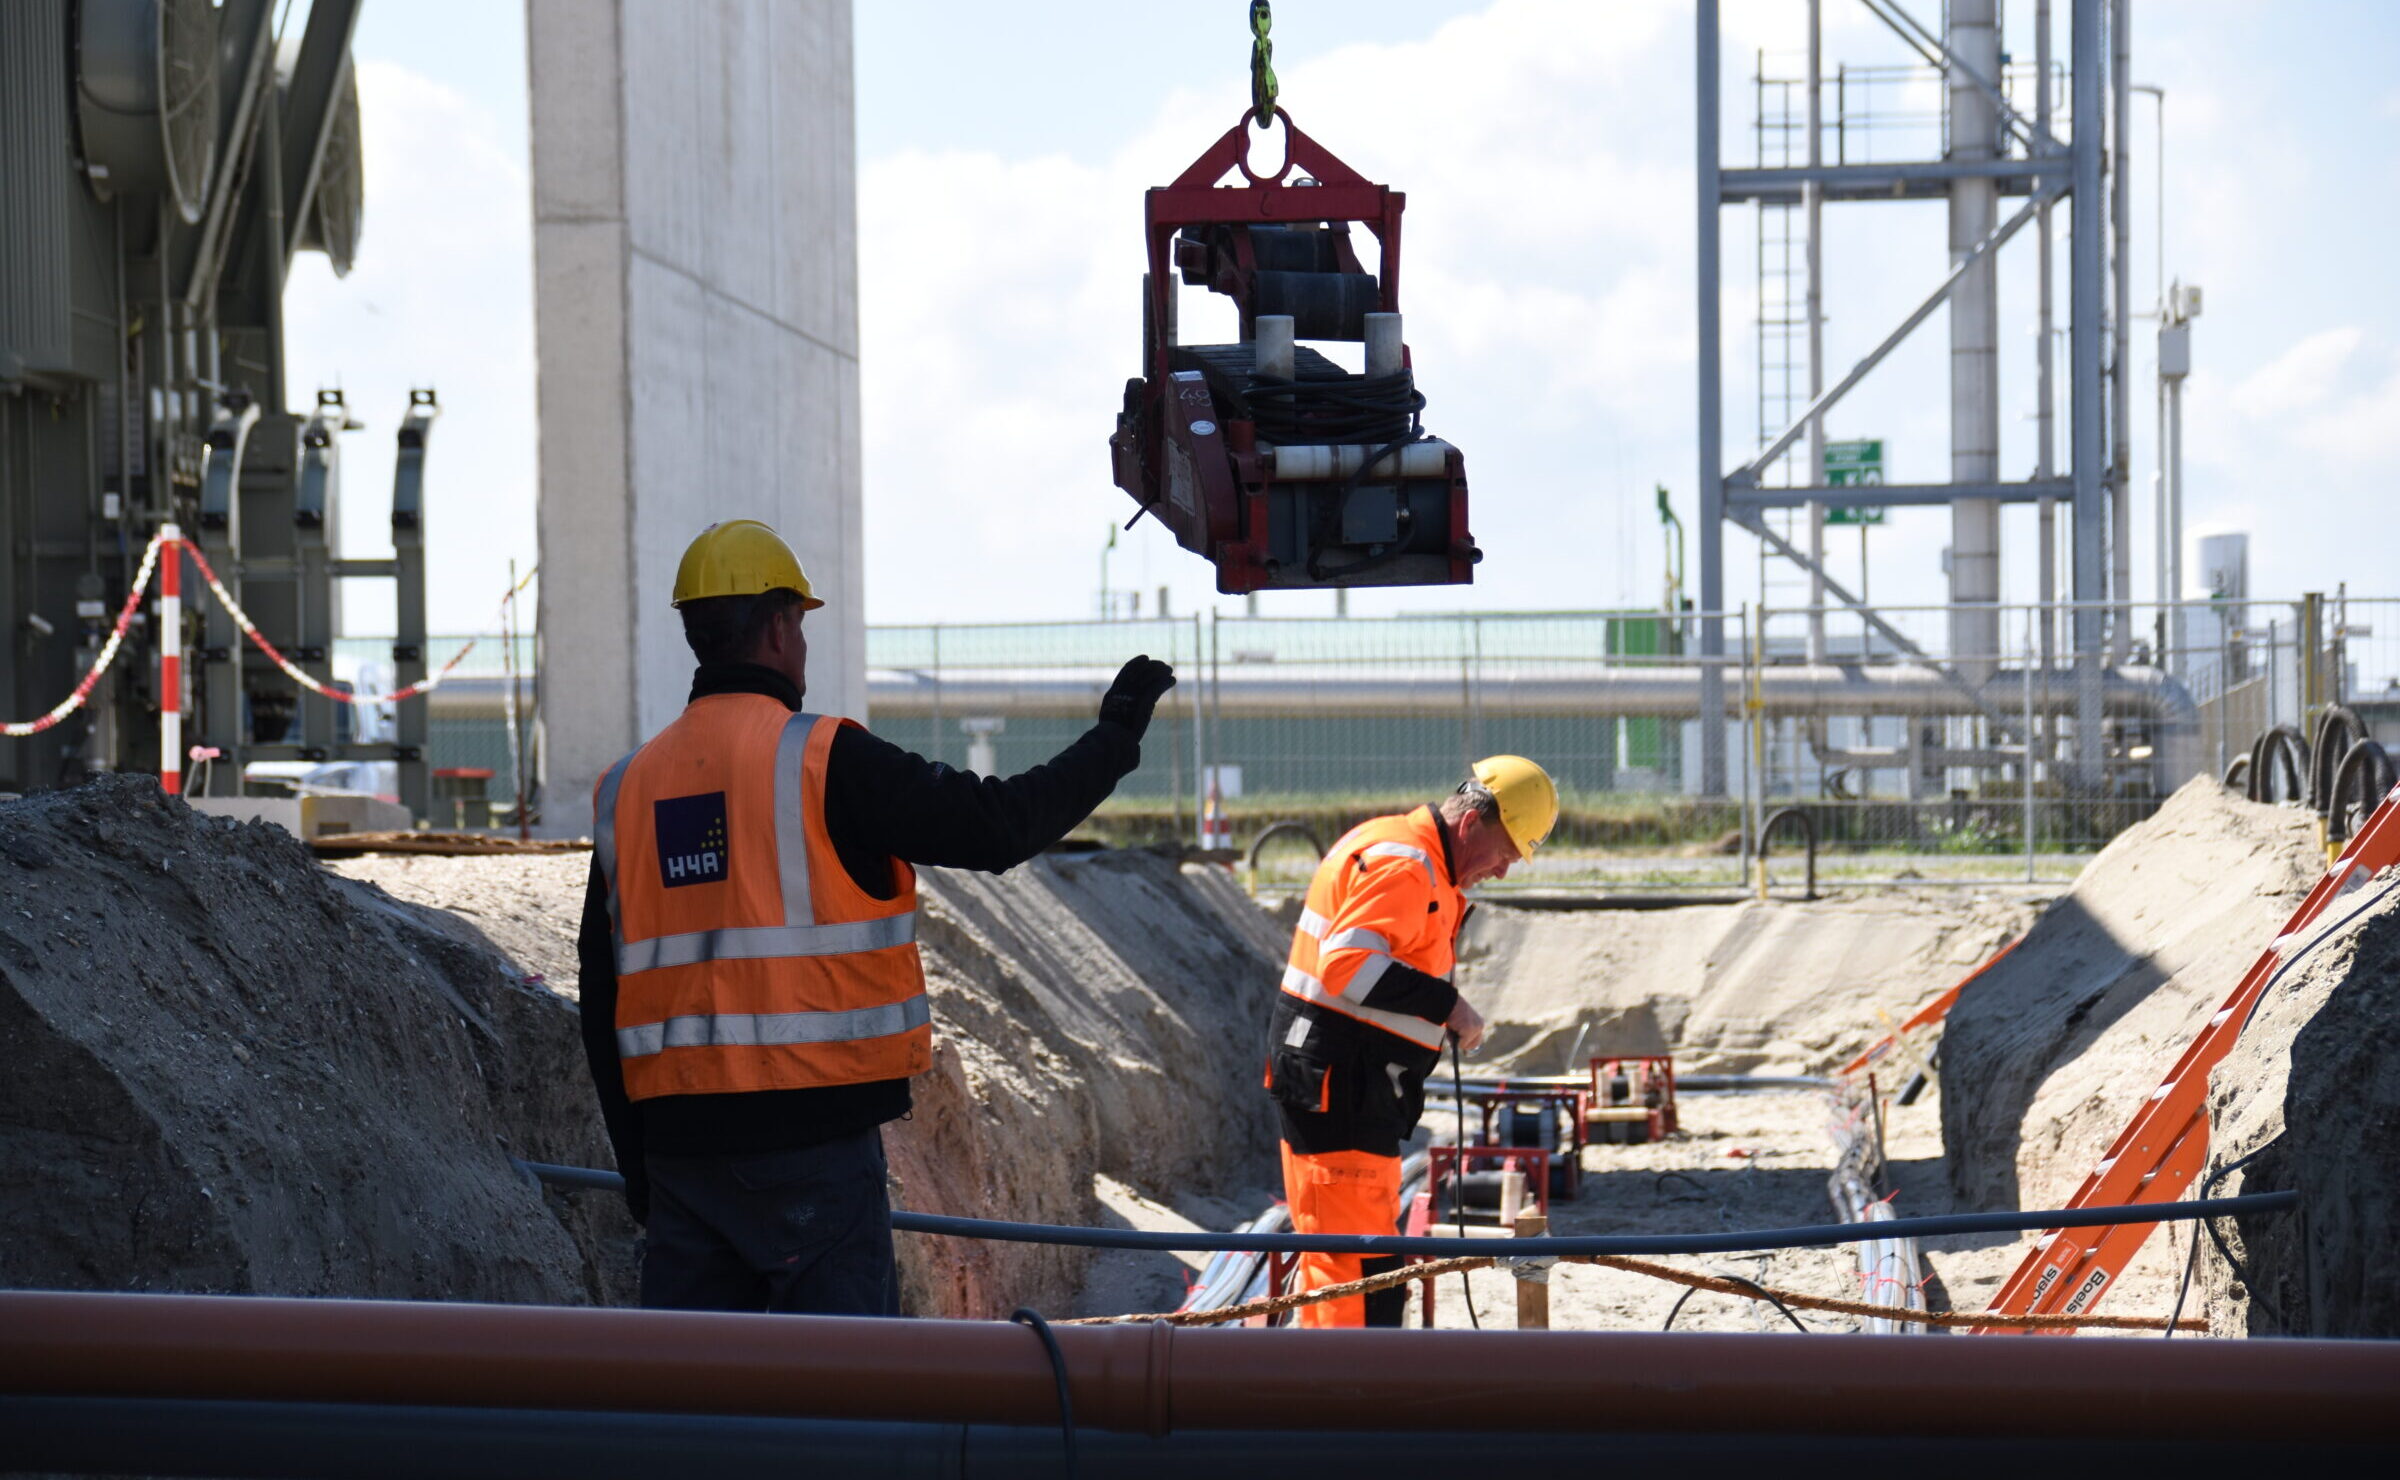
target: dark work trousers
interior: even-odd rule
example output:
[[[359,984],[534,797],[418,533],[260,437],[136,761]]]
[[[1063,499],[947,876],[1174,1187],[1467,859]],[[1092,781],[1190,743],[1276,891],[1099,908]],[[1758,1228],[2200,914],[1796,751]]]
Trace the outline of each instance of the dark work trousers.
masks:
[[[651,1198],[641,1273],[641,1304],[647,1308],[897,1317],[899,1307],[881,1131],[879,1127],[818,1145],[782,1151],[706,1156],[645,1154]]]

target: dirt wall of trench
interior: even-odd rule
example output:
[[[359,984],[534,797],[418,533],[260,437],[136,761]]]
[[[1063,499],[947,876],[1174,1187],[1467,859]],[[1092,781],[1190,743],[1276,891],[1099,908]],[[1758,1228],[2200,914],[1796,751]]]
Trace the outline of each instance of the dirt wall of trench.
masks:
[[[327,869],[281,830],[200,817],[141,778],[110,778],[0,806],[0,1132],[0,1284],[23,1287],[174,1290],[569,1303],[630,1301],[637,1233],[614,1196],[544,1192],[518,1174],[511,1159],[610,1166],[576,1028],[574,943],[589,858],[359,858]],[[1162,1193],[1256,1178],[1272,1161],[1271,1123],[1256,1085],[1256,1045],[1283,941],[1227,875],[1143,852],[1041,858],[1001,878],[927,871],[922,932],[939,1048],[911,1118],[888,1131],[897,1206],[1058,1224],[1111,1221],[1093,1191],[1097,1176]],[[905,1303],[916,1314],[985,1316],[1071,1305],[1088,1261],[1079,1251],[901,1236]]]
[[[2120,835],[2089,863],[2073,887],[2042,913],[2018,949],[1965,990],[1946,1023],[1941,1049],[1943,1137],[1952,1184],[1964,1207],[2052,1207],[2069,1198],[2141,1102],[2283,924],[2323,869],[2311,819],[2299,810],[2251,803],[2203,777],[2178,790],[2151,818]]]

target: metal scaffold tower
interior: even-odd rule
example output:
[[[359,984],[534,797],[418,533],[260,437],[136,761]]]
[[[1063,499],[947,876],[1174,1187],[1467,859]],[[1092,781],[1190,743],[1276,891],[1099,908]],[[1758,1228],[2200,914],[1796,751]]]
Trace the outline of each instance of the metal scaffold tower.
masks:
[[[1980,756],[2008,753],[2082,791],[2099,787],[2103,771],[2102,663],[2125,659],[2128,634],[2125,150],[2128,0],[2065,0],[2071,42],[2063,80],[2052,59],[2052,0],[2035,0],[2035,61],[2011,67],[2001,48],[2000,0],[1947,0],[1939,32],[1913,17],[1899,0],[1859,0],[1932,70],[1842,66],[1829,87],[1821,45],[1824,0],[1809,0],[1806,74],[1798,79],[1756,76],[1755,164],[1731,167],[1723,158],[1719,0],[1698,0],[1697,57],[1701,714],[1726,712],[1725,530],[1737,525],[1808,582],[1808,661],[1825,661],[1824,608],[1849,607],[1899,655],[1942,668],[1962,693],[1961,716],[1986,728]],[[1825,376],[1822,217],[1829,204],[1946,201],[1949,263],[1914,309],[1838,380]],[[1827,486],[1824,416],[1927,319],[1949,308],[1951,477],[1945,482]],[[1825,569],[1824,526],[1828,503],[1854,508],[1947,505],[1952,516],[1947,652],[1932,655],[1889,625]],[[2062,640],[2075,665],[2071,741],[2063,750],[1977,697],[1998,671],[2001,504],[2040,506],[2041,660]],[[2004,478],[1999,460],[1998,252],[2030,225],[2040,254],[2036,347],[2037,453],[2031,477]],[[1759,445],[1746,461],[1726,467],[1721,254],[1724,207],[1752,205],[1757,233]],[[1940,80],[1939,146],[1933,158],[1873,160],[1875,75],[1906,70]],[[2067,411],[2070,443],[2063,471],[2056,452],[2051,213],[2062,200],[2069,207]],[[1722,796],[1728,786],[1725,728],[1701,725],[1701,791]],[[2057,605],[2055,509],[2068,505],[2069,605]]]

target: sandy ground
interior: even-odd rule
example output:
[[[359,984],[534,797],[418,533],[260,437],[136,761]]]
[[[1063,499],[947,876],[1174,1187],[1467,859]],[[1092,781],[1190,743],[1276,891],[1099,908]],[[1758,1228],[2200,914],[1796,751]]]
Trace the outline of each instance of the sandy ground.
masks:
[[[384,854],[329,860],[325,867],[344,877],[377,885],[394,897],[456,914],[517,963],[529,978],[573,998],[578,974],[575,951],[590,860],[589,852],[548,855],[457,857]]]
[[[1474,1064],[1490,1072],[1578,1073],[1595,1054],[1674,1052],[1686,1071],[1811,1075],[1834,1068],[1928,998],[1946,989],[2029,925],[2038,907],[2019,897],[1968,891],[1922,892],[1640,911],[1551,912],[1481,905],[1461,935],[1457,981],[1492,1027]]]
[[[1551,1204],[1552,1230],[1560,1234],[1678,1233],[1818,1224],[1839,1221],[1825,1188],[1832,1161],[1828,1102],[1816,1093],[1689,1095],[1681,1100],[1682,1133],[1652,1146],[1587,1146],[1580,1197]],[[1564,1266],[1551,1276],[1551,1326],[1555,1329],[1660,1329],[1684,1288],[1636,1274],[1591,1266]],[[1927,1094],[1912,1107],[1887,1109],[1886,1144],[1895,1212],[1908,1217],[1954,1212],[1941,1160],[1937,1095]],[[1923,1242],[1930,1309],[1982,1309],[2032,1242],[2009,1235],[1979,1235]],[[1658,1262],[1826,1297],[1860,1299],[1856,1262],[1848,1250],[1799,1249],[1701,1258],[1667,1257]],[[1789,1330],[1785,1319],[1772,1305],[1703,1291],[1692,1294],[1675,1320],[1675,1329],[1727,1331]],[[2146,1265],[2110,1296],[2109,1314],[2164,1314],[2173,1301],[2174,1259],[2154,1240]],[[1486,1326],[1515,1327],[1515,1279],[1495,1268],[1470,1273],[1474,1303]],[[1435,1325],[1465,1327],[1470,1318],[1455,1275],[1439,1280]],[[1797,1318],[1812,1331],[1857,1331],[1862,1321],[1846,1315],[1800,1311]]]
[[[1563,1235],[1691,1233],[1822,1224],[1839,1220],[1826,1191],[1832,1160],[1827,1099],[1813,1091],[1685,1095],[1679,1135],[1648,1146],[1587,1146],[1580,1195],[1551,1203],[1552,1232]],[[1685,1288],[1636,1274],[1591,1266],[1561,1266],[1551,1276],[1552,1329],[1660,1330]],[[1938,1095],[1930,1092],[1911,1107],[1887,1109],[1886,1144],[1895,1211],[1907,1217],[1956,1212],[1941,1162]],[[2031,1246],[2031,1236],[1977,1235],[1925,1241],[1929,1307],[1936,1310],[1981,1310]],[[1657,1262],[1831,1298],[1860,1298],[1855,1259],[1847,1250],[1800,1249],[1702,1258],[1664,1257]],[[1199,1258],[1119,1252],[1101,1256],[1075,1315],[1173,1311]],[[1229,1228],[1264,1206],[1273,1192],[1188,1202],[1174,1209],[1120,1190],[1103,1190],[1113,1225],[1152,1229]],[[2173,1303],[2183,1245],[2155,1239],[2130,1278],[2110,1294],[2108,1314],[2164,1316]],[[1770,1304],[1704,1292],[1693,1293],[1675,1318],[1675,1329],[1707,1331],[1790,1330],[1785,1318]],[[1483,1327],[1514,1329],[1516,1281],[1508,1273],[1489,1268],[1465,1275]],[[1457,1274],[1437,1281],[1433,1324],[1449,1329],[1473,1325]],[[1796,1315],[1810,1330],[1856,1332],[1863,1322],[1852,1316],[1802,1311]],[[1479,1246],[1491,1240],[1470,1213],[1470,1240]],[[1410,1325],[1422,1322],[1422,1299],[1411,1302]],[[2200,1313],[2196,1290],[2186,1314]]]

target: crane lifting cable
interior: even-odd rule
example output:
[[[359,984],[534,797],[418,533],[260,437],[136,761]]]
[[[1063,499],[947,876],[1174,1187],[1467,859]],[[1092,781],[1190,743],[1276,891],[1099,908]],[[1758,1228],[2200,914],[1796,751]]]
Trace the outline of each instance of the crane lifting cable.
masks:
[[[1145,193],[1144,375],[1129,381],[1111,445],[1115,482],[1189,548],[1216,565],[1219,591],[1470,583],[1481,555],[1469,531],[1463,455],[1425,432],[1397,295],[1404,193],[1369,181],[1298,129],[1278,102],[1267,0],[1252,0],[1252,107],[1172,183]],[[1239,314],[1239,343],[1189,346],[1178,340],[1176,303],[1183,284],[1231,297]],[[1281,119],[1284,162],[1269,176],[1252,169],[1252,132],[1267,133]],[[1353,374],[1302,340],[1363,344],[1363,370]],[[1351,226],[1362,225],[1377,247],[1376,271],[1361,263]]]

